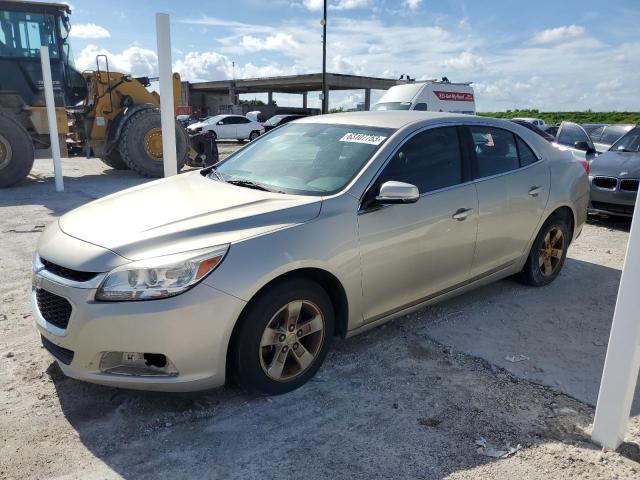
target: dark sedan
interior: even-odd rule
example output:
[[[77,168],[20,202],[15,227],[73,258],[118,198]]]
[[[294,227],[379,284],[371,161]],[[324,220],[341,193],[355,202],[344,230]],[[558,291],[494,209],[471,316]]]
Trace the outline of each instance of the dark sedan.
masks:
[[[640,127],[636,126],[611,146],[609,150],[598,156],[591,162],[590,171],[591,194],[589,208],[589,213],[594,214],[600,213],[624,216],[632,216],[636,200],[640,176]]]
[[[289,122],[306,116],[302,114],[281,114],[273,116],[263,123],[264,128],[266,132]]]

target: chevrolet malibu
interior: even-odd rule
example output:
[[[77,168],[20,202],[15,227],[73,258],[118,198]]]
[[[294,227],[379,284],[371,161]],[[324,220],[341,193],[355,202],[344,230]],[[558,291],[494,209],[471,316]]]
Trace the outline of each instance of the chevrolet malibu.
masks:
[[[590,184],[581,164],[534,133],[512,122],[463,115],[410,111],[341,113],[300,119],[259,138],[215,166],[152,182],[102,198],[63,215],[41,235],[34,257],[32,300],[35,321],[43,344],[69,377],[124,388],[183,391],[215,387],[232,378],[245,389],[281,395],[304,384],[318,371],[335,336],[348,337],[429,304],[514,274],[531,286],[547,285],[560,274],[570,243],[580,234],[586,215]]]

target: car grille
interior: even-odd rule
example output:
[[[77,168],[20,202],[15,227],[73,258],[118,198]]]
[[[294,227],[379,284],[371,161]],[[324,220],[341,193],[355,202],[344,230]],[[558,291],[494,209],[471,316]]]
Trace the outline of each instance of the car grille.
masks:
[[[639,181],[638,179],[624,179],[620,181],[620,190],[625,191],[637,192],[638,191]]]
[[[56,264],[45,259],[41,258],[40,261],[46,270],[60,277],[78,282],[84,282],[90,280],[99,274],[96,272],[89,272],[79,271],[67,268]]]
[[[634,206],[632,205],[612,204],[612,203],[592,201],[591,204],[594,209],[613,213],[617,213],[627,215],[633,214]]]
[[[618,180],[615,178],[609,177],[597,176],[593,178],[592,182],[596,187],[604,189],[608,189],[615,190]]]
[[[39,311],[43,318],[48,322],[61,329],[66,329],[72,312],[72,305],[64,298],[42,289],[38,288],[36,291],[36,298]]]
[[[74,356],[74,352],[59,346],[48,340],[48,339],[41,335],[41,340],[42,344],[46,350],[58,360],[66,365],[70,365],[73,360]]]

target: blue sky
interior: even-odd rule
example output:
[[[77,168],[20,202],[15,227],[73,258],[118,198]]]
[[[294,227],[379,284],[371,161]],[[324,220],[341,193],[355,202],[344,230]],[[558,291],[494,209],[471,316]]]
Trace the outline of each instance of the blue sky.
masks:
[[[640,83],[640,1],[532,0],[329,0],[328,45],[328,70],[332,72],[391,77],[407,74],[419,79],[447,77],[453,81],[473,81],[479,110],[486,111],[531,107],[543,110],[640,110],[638,87]],[[161,11],[171,14],[174,69],[186,80],[195,81],[248,77],[317,72],[321,69],[321,0],[218,0],[180,1],[72,0],[72,45],[79,68],[93,68],[96,53],[108,53],[113,68],[141,75],[154,75],[156,70],[154,13]],[[352,107],[364,97],[361,91],[331,94],[331,107]],[[299,105],[299,96],[276,95],[279,104]],[[317,103],[317,95],[310,95],[310,104]]]

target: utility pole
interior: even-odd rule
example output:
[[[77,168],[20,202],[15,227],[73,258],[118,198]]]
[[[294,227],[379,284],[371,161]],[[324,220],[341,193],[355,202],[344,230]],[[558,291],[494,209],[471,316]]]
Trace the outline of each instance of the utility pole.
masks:
[[[326,78],[326,42],[327,20],[327,0],[324,0],[323,5],[323,18],[322,22],[323,30],[323,52],[322,75],[322,114],[328,113],[327,91]]]

